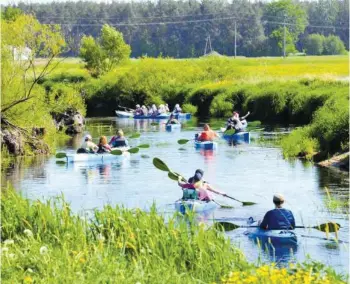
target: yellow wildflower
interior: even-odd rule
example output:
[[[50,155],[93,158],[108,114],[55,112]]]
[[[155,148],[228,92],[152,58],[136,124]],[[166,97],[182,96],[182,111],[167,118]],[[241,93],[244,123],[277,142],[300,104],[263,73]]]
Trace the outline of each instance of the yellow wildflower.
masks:
[[[23,281],[25,282],[23,283],[33,283],[33,279],[29,276],[25,276]]]

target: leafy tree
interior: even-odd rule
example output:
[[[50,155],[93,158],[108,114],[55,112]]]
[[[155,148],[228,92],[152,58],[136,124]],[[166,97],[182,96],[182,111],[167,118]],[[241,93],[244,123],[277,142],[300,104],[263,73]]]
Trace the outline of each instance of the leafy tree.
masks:
[[[346,50],[344,44],[338,36],[331,35],[327,37],[326,37],[324,41],[324,54],[329,55],[337,55],[346,54]]]
[[[284,28],[280,27],[279,29],[275,29],[271,34],[270,37],[270,41],[272,44],[272,48],[274,48],[273,53],[279,55],[283,53],[284,32]],[[293,35],[288,31],[290,30],[286,29],[286,54],[293,53],[297,51],[294,44]]]
[[[2,19],[6,21],[12,21],[16,20],[17,17],[23,14],[23,11],[21,9],[17,8],[15,8],[10,6],[5,8],[2,14]]]
[[[297,4],[291,0],[279,0],[281,1],[272,2],[266,5],[263,19],[267,21],[274,22],[278,24],[274,27],[269,36],[271,40],[271,46],[273,51],[280,50],[283,45],[283,28],[282,23],[286,22],[286,42],[288,42],[288,47],[289,51],[294,50],[293,46],[298,41],[299,35],[303,33],[307,25],[307,15],[305,11],[300,4]]]
[[[101,31],[101,37],[96,41],[92,36],[83,37],[82,41],[82,45],[80,51],[80,55],[86,63],[87,68],[95,75],[99,75],[110,70],[124,60],[129,58],[131,51],[130,46],[125,43],[123,38],[123,34],[108,25],[104,25]]]
[[[317,34],[310,34],[306,39],[304,45],[306,53],[310,55],[320,55],[323,53],[325,37],[323,35]]]

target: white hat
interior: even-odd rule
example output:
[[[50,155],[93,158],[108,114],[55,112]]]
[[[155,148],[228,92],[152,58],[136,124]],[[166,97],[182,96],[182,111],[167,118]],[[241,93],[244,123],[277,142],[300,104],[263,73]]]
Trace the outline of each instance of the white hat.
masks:
[[[273,197],[273,202],[282,203],[285,201],[284,196],[281,194],[275,194]]]
[[[85,141],[90,140],[92,140],[92,136],[89,134],[88,133],[85,137]]]

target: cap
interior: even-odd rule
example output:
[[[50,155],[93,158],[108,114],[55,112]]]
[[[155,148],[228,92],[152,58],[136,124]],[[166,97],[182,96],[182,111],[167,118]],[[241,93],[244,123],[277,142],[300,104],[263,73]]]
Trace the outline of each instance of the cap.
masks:
[[[88,134],[85,136],[85,140],[92,140],[92,136],[89,134]]]
[[[280,203],[285,201],[284,196],[281,194],[275,194],[273,197],[273,202],[275,202]]]

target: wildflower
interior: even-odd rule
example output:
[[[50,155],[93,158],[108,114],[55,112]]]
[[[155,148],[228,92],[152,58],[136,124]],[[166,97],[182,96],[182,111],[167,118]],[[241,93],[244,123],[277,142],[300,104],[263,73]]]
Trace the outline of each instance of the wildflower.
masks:
[[[99,235],[98,233],[97,239],[101,242],[102,242],[106,239],[105,238],[101,233]]]
[[[24,277],[24,281],[23,279],[24,283],[32,283],[33,281],[33,279],[29,276]]]
[[[10,245],[14,244],[14,240],[8,239],[4,241],[5,246],[6,245]]]
[[[81,263],[85,263],[86,262],[85,257],[84,259],[83,257],[79,259],[80,264]]]
[[[33,237],[33,234],[31,230],[27,229],[26,230],[25,228],[24,233],[27,237]]]
[[[33,271],[30,267],[29,269],[28,267],[27,272],[32,273],[33,273]]]
[[[46,246],[42,246],[40,249],[40,254],[42,254],[43,255],[48,253],[48,248]]]

